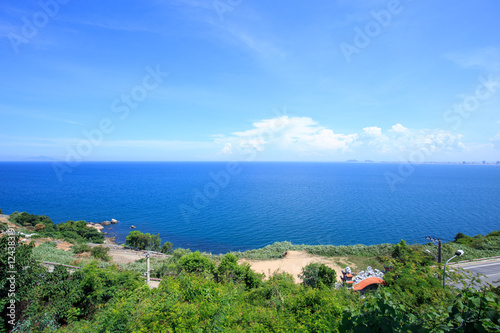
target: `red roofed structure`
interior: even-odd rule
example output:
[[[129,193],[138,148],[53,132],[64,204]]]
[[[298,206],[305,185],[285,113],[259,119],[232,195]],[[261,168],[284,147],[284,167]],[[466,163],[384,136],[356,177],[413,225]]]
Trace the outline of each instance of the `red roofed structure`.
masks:
[[[374,289],[380,285],[384,285],[386,284],[384,280],[380,278],[376,277],[370,277],[361,281],[353,286],[353,290],[356,291],[361,291],[370,289]]]

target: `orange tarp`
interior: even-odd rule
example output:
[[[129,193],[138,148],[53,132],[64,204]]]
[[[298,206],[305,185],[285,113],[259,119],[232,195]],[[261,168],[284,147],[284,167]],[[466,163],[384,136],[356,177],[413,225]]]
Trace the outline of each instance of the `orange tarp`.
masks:
[[[374,284],[385,284],[385,281],[377,277],[370,277],[363,280],[357,284],[353,286],[353,290],[357,291],[362,290],[368,286]]]

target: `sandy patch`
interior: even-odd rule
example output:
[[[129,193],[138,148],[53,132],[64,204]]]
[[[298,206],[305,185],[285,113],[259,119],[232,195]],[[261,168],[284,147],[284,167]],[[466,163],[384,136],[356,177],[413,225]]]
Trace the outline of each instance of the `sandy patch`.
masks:
[[[137,260],[146,258],[145,254],[149,251],[137,251],[130,249],[126,249],[116,244],[114,237],[105,237],[104,244],[98,244],[88,243],[88,245],[92,247],[99,246],[107,247],[111,250],[107,253],[112,257],[112,261],[121,264],[125,264],[134,262]],[[170,256],[162,254],[157,253],[153,253],[150,257],[161,258],[165,258]]]
[[[302,280],[297,276],[302,272],[302,268],[313,262],[322,263],[330,267],[336,271],[337,275],[337,280],[340,281],[341,271],[343,269],[348,265],[341,267],[335,262],[333,258],[327,258],[320,256],[312,255],[304,251],[287,251],[287,255],[283,258],[279,259],[261,260],[241,259],[238,263],[249,263],[254,271],[260,273],[264,273],[267,278],[276,271],[281,272],[286,272],[293,275],[296,283],[300,283]],[[336,258],[337,261],[345,262],[345,258]],[[349,267],[353,268],[352,265]]]

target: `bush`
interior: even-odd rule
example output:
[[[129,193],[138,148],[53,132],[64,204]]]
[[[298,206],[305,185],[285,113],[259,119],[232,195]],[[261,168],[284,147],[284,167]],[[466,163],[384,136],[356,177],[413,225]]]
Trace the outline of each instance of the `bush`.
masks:
[[[91,255],[96,258],[99,259],[101,259],[105,261],[109,261],[111,260],[111,256],[108,255],[108,252],[111,250],[107,247],[105,247],[101,245],[94,247],[91,250]]]
[[[148,233],[144,234],[141,232],[136,230],[130,232],[126,239],[126,244],[130,246],[139,250],[143,250],[160,251],[161,247],[160,248],[161,241],[159,235],[160,234],[152,235]]]
[[[92,250],[91,247],[86,244],[77,244],[72,247],[72,249],[75,254],[79,254],[85,252],[90,252]]]
[[[87,227],[87,223],[84,221],[67,221],[67,222],[56,225],[58,230],[64,238],[72,241],[83,242],[103,243],[104,239],[104,235],[96,229],[89,227]]]
[[[43,215],[40,215],[30,214],[26,212],[18,213],[20,212],[15,212],[10,215],[9,220],[14,223],[16,223],[20,225],[35,225],[39,223],[41,223],[45,225],[53,225],[53,224],[52,220],[48,217]]]
[[[35,225],[35,229],[36,231],[40,231],[44,229],[45,227],[46,226],[42,223],[39,223]]]
[[[200,274],[205,273],[212,274],[215,269],[215,262],[204,256],[198,251],[188,254],[179,259],[179,263],[180,267],[185,271],[189,273],[193,273]]]
[[[171,242],[165,242],[161,247],[160,252],[166,254],[171,254],[173,253],[173,249],[172,244]]]
[[[320,287],[333,287],[336,280],[336,271],[329,267],[324,264],[315,263],[311,263],[306,266],[302,268],[302,272],[299,276],[303,281],[303,285],[307,287],[311,287],[315,288]]]

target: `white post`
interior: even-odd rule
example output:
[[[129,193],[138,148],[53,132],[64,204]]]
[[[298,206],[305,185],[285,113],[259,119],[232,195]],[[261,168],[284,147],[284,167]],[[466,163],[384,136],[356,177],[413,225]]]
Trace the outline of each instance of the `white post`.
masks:
[[[147,279],[146,281],[149,287],[150,279],[150,253],[148,253],[147,255],[146,253],[147,263],[147,271],[146,273]]]

